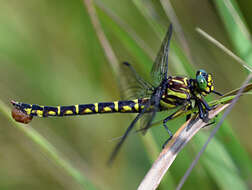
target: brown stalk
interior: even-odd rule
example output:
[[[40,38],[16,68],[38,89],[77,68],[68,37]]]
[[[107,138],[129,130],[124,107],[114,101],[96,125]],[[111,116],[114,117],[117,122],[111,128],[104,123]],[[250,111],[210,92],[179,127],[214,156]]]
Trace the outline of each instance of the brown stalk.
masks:
[[[85,6],[90,17],[90,19],[95,31],[101,45],[104,51],[106,57],[109,63],[117,77],[118,77],[118,65],[119,67],[118,63],[119,63],[117,58],[103,30],[101,25],[93,3],[93,0],[83,0],[83,2]]]
[[[138,190],[152,190],[156,189],[159,185],[163,177],[175,159],[178,154],[182,149],[192,138],[200,129],[206,125],[202,120],[193,118],[189,120],[180,127],[171,140],[162,151],[159,156],[150,169],[140,184],[138,188]],[[209,118],[211,119],[213,118],[222,111],[230,105],[231,104],[227,104],[223,105],[220,105],[214,109],[209,112]]]

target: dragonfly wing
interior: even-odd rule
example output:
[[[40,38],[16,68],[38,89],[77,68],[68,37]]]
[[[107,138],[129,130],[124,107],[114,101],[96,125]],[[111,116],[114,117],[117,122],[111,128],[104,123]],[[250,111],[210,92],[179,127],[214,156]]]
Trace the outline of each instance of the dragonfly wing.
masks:
[[[141,117],[140,122],[140,127],[141,125],[140,129],[142,132],[142,134],[145,134],[152,123],[153,120],[155,116],[157,111],[153,110],[154,111],[146,113]]]
[[[170,24],[169,28],[163,41],[160,49],[154,63],[152,67],[151,74],[152,79],[155,86],[158,86],[164,78],[167,78],[168,66],[168,54],[169,46],[171,38],[172,32],[172,24]]]
[[[144,116],[145,112],[148,110],[151,105],[150,106],[150,101],[147,101],[144,108],[136,117],[131,123],[129,127],[127,129],[122,137],[115,147],[108,161],[108,163],[110,166],[113,162],[121,147],[128,136],[129,134],[132,130],[138,120],[143,116]]]
[[[125,62],[121,64],[120,69],[120,74],[121,72],[120,78],[120,82],[119,84],[120,88],[120,92],[123,99],[132,99],[139,98],[148,97],[153,93],[154,87],[148,82],[143,79],[135,70],[129,63]]]
[[[151,109],[149,110],[150,112],[145,113],[141,119],[141,128],[143,129],[143,133],[144,135],[152,123],[153,120],[160,108],[159,106],[161,97],[162,95],[162,88],[157,88],[153,94],[152,95],[150,99],[150,101]]]

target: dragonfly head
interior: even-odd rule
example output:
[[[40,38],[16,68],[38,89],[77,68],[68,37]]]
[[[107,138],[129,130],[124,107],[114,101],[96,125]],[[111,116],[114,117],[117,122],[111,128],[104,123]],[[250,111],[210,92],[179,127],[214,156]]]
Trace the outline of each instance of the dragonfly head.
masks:
[[[206,95],[214,91],[214,86],[212,78],[212,75],[206,72],[205,70],[201,69],[199,70],[198,70],[196,74],[196,78],[197,90],[201,93],[203,94],[201,95]]]

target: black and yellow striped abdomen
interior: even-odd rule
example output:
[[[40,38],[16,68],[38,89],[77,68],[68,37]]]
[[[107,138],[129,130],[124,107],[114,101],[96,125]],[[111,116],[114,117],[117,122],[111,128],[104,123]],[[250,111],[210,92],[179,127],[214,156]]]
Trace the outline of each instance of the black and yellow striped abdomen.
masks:
[[[32,104],[21,103],[13,101],[11,102],[15,108],[12,112],[12,115],[15,120],[23,123],[27,123],[31,121],[33,116],[41,117],[66,116],[83,115],[92,114],[115,113],[139,113],[143,110],[145,105],[149,98],[143,98],[139,99],[121,101],[107,102],[103,102],[91,104],[82,104],[67,106],[43,106]],[[176,107],[185,103],[190,100],[191,97],[190,88],[188,84],[188,78],[184,77],[169,77],[168,82],[167,88],[162,96],[158,106],[160,111],[176,108]],[[151,110],[152,106],[147,110],[147,112]]]
[[[46,117],[55,116],[67,116],[80,115],[91,114],[114,113],[118,112],[123,113],[138,113],[144,108],[144,104],[148,99],[144,98],[146,99],[138,99],[126,101],[103,102],[99,103],[89,104],[82,104],[67,106],[43,106],[32,104],[28,104],[16,102],[12,101],[12,103],[16,108],[20,110],[24,113],[30,116]]]

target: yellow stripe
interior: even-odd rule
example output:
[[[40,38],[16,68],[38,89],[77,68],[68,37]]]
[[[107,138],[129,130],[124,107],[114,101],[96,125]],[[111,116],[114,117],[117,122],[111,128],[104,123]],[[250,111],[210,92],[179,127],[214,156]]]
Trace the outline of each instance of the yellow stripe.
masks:
[[[76,114],[79,114],[79,105],[75,105],[75,108]]]
[[[118,111],[118,101],[115,101],[114,103],[114,107],[115,111]]]
[[[122,111],[131,111],[133,109],[129,106],[123,106],[122,109]]]
[[[93,111],[91,109],[87,108],[84,110],[84,113],[91,113]]]
[[[179,80],[173,79],[171,80],[174,82],[178,82],[176,83],[184,84],[184,82]]]
[[[52,115],[56,115],[57,114],[53,111],[49,111],[48,114],[54,116]]]
[[[206,87],[206,91],[209,92],[210,92],[210,88],[208,87]]]
[[[209,73],[208,75],[208,81],[209,83],[212,79],[212,77]]]
[[[43,111],[39,110],[36,111],[38,117],[43,117]]]
[[[177,99],[170,98],[166,98],[168,101],[175,102],[176,100]]]
[[[27,108],[23,110],[27,113],[26,114],[30,115],[31,113],[32,108],[31,110],[31,108]]]
[[[167,103],[162,100],[161,99],[160,103],[162,107],[167,109],[176,107],[176,105],[171,104]]]
[[[94,104],[95,108],[95,112],[97,112],[97,114],[99,110],[98,107],[98,103],[96,103]]]
[[[184,80],[184,84],[187,86],[188,86],[187,82],[187,78],[185,76]]]
[[[182,90],[188,92],[189,90],[185,88],[181,87],[180,86],[180,90]]]
[[[134,106],[135,110],[139,111],[139,106],[138,99],[134,99],[136,100],[133,100],[135,104]]]
[[[179,98],[186,99],[187,97],[188,96],[184,93],[176,92],[170,89],[168,89],[168,95],[172,95],[178,97]]]
[[[109,107],[104,107],[103,110],[105,112],[111,112],[113,110]]]
[[[74,113],[73,112],[72,110],[66,110],[65,113],[66,114],[70,115]]]
[[[57,107],[58,111],[57,109],[57,113],[59,116],[61,111],[60,106]]]
[[[36,110],[37,116],[39,117],[43,117],[44,110]],[[43,109],[44,109],[44,106],[39,106]]]

